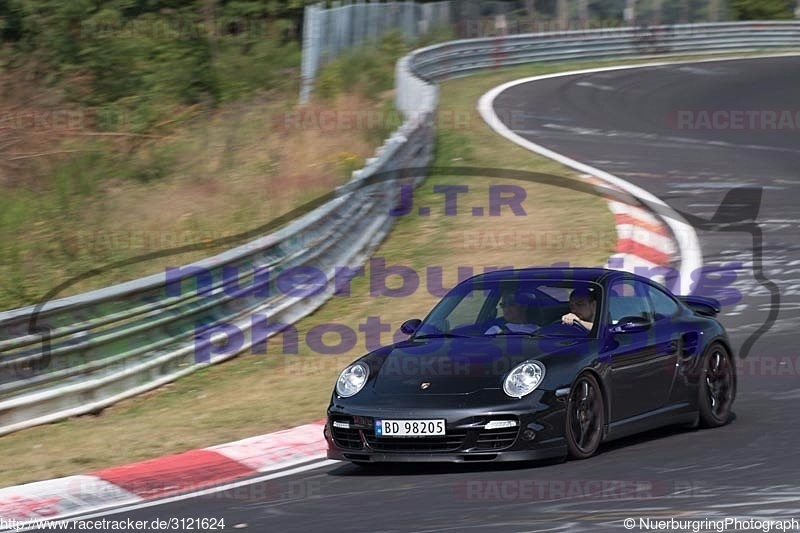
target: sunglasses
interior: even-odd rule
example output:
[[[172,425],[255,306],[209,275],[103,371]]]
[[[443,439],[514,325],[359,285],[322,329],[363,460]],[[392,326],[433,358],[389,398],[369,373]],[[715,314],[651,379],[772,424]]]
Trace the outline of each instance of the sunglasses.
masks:
[[[520,305],[520,304],[512,302],[502,302],[502,300],[499,304],[499,308],[500,307],[517,306]]]

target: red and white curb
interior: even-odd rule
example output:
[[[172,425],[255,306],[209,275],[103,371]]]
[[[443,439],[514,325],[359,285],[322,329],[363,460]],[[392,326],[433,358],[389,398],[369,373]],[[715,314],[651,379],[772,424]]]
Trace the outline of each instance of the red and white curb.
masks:
[[[668,225],[650,211],[636,198],[620,188],[606,183],[589,175],[582,175],[584,180],[596,186],[599,192],[604,198],[614,216],[617,238],[615,253],[609,258],[606,267],[624,270],[640,274],[664,284],[666,269],[678,270],[676,266],[680,259],[679,249]]]
[[[276,472],[325,458],[326,444],[323,434],[324,419],[316,422],[289,429],[216,446],[122,466],[109,468],[83,475],[77,475],[0,489],[0,525],[14,521],[26,524],[38,519],[56,519],[118,506],[122,506],[169,497],[210,487],[225,489],[227,483],[267,472]]]

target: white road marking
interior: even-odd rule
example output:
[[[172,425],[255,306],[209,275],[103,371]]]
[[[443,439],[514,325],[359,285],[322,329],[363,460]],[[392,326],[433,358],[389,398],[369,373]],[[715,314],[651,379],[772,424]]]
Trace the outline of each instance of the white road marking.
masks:
[[[577,83],[576,82],[576,86],[597,89],[604,91],[614,91],[615,89],[614,87],[606,85],[591,83],[593,82],[582,81]]]

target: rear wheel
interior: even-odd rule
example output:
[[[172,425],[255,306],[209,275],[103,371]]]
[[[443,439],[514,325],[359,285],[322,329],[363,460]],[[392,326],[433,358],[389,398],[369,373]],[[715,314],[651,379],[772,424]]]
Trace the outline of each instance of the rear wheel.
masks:
[[[727,424],[732,418],[732,406],[736,392],[736,381],[732,355],[721,344],[713,344],[705,353],[701,362],[701,367],[698,391],[699,396],[698,403],[701,424],[706,427],[717,427]]]
[[[587,458],[595,454],[601,442],[605,418],[604,401],[600,387],[595,377],[589,373],[584,373],[577,378],[570,391],[567,409],[566,432],[567,444],[570,456],[579,459]]]

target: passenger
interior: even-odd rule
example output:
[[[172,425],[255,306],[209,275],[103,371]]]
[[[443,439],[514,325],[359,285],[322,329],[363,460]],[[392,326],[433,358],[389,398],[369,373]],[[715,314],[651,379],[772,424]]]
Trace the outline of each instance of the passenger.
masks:
[[[499,305],[503,312],[503,317],[506,322],[502,325],[495,325],[489,328],[484,334],[490,335],[507,332],[533,333],[540,327],[536,324],[531,323],[528,319],[528,307],[521,295],[512,291],[503,292]]]

